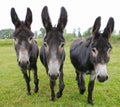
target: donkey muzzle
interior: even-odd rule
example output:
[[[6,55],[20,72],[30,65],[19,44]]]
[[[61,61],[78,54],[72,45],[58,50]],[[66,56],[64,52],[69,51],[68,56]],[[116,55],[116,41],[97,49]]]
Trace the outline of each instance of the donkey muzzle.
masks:
[[[29,64],[30,64],[29,61],[19,61],[18,64],[20,67],[26,69],[24,68],[28,68]]]
[[[107,68],[106,64],[98,64],[95,69],[96,73],[96,77],[99,82],[103,82],[107,80],[108,80]]]
[[[30,65],[28,51],[26,50],[20,50],[19,53],[18,63],[21,68],[28,68],[29,64]]]
[[[48,69],[48,76],[49,76],[51,80],[55,80],[59,77],[60,73],[59,69],[60,67],[60,66],[57,60],[55,61],[50,61],[48,67],[49,71]]]

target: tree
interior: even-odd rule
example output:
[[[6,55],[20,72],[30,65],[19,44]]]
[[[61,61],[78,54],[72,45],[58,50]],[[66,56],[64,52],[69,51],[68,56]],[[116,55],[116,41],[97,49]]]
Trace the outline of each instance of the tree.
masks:
[[[78,28],[78,37],[82,37],[80,30],[80,28]]]
[[[92,27],[88,28],[83,34],[83,36],[90,36],[92,28]]]
[[[8,39],[12,38],[12,35],[14,31],[13,29],[2,29],[4,30],[0,30],[0,38],[3,39]]]
[[[34,38],[37,38],[38,34],[36,30],[34,33]]]
[[[73,36],[76,37],[76,32],[75,34],[76,30],[77,29],[73,29]]]
[[[44,28],[40,28],[41,33],[44,38],[45,33],[45,29]]]
[[[67,34],[67,30],[65,28],[64,30],[64,36],[68,35]]]

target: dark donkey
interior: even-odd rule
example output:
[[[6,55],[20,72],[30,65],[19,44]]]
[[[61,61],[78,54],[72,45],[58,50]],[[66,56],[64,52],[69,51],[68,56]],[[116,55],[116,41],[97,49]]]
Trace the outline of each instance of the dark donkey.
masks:
[[[61,8],[61,12],[60,17],[58,21],[57,27],[52,27],[52,24],[48,13],[48,9],[47,6],[45,6],[42,11],[42,21],[44,26],[46,30],[46,34],[44,40],[44,42],[40,50],[40,59],[44,66],[45,66],[46,70],[47,73],[50,79],[51,96],[51,100],[54,101],[55,99],[55,95],[54,88],[56,79],[59,77],[59,90],[57,94],[57,98],[61,97],[62,95],[63,90],[65,86],[64,84],[63,77],[63,64],[65,59],[65,55],[64,48],[65,40],[63,36],[63,31],[66,25],[67,21],[67,13],[64,7]]]
[[[94,86],[94,81],[96,77],[99,82],[103,82],[107,80],[108,79],[107,68],[107,63],[109,62],[110,54],[110,50],[112,49],[111,45],[109,41],[109,39],[114,28],[114,20],[111,16],[111,18],[109,18],[107,25],[104,30],[103,33],[100,33],[99,31],[101,23],[101,17],[98,17],[95,21],[92,32],[91,37],[90,37],[85,40],[75,40],[72,44],[70,50],[70,55],[71,61],[76,70],[76,79],[78,83],[78,87],[81,94],[83,94],[85,91],[85,74],[88,73],[90,74],[90,80],[88,88],[88,103],[93,104],[92,95],[93,90]]]
[[[13,34],[14,40],[14,44],[17,56],[18,65],[19,65],[22,72],[24,76],[26,82],[27,88],[28,93],[26,94],[30,95],[30,71],[32,68],[34,75],[34,79],[35,87],[34,91],[35,93],[38,92],[38,83],[39,81],[37,75],[37,65],[36,65],[39,52],[39,50],[36,42],[33,38],[34,34],[32,33],[30,25],[31,25],[32,21],[32,13],[30,9],[31,8],[27,8],[27,12],[25,21],[20,21],[16,13],[14,8],[12,8],[11,11],[11,17],[12,21],[15,26],[15,30]],[[27,72],[28,69],[29,72]],[[28,74],[29,73],[29,76]]]

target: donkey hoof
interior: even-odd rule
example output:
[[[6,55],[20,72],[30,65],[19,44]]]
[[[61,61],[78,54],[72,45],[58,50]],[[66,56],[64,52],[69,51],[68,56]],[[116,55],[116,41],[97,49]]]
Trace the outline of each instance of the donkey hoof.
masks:
[[[63,94],[59,92],[56,94],[57,98],[60,98],[62,95]]]
[[[92,100],[88,100],[88,103],[92,105],[94,105],[93,101]]]
[[[80,94],[84,94],[85,90],[86,89],[80,89]]]
[[[34,91],[36,94],[38,92],[39,88],[35,88]]]
[[[80,94],[84,94],[85,91],[81,90],[80,93]]]
[[[28,96],[32,94],[30,93],[29,91],[27,94]]]
[[[50,101],[54,102],[55,100],[55,98],[51,98]]]

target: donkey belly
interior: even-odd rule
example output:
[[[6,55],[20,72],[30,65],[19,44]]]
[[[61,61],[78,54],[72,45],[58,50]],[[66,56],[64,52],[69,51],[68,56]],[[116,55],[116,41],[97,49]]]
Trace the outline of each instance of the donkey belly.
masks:
[[[91,73],[92,70],[94,70],[93,64],[89,63],[90,62],[86,63],[82,63],[81,60],[83,60],[78,58],[78,57],[71,54],[70,56],[71,58],[71,62],[75,69],[81,72]]]
[[[82,44],[80,40],[76,42],[78,42],[79,43],[74,43],[77,41],[73,42],[72,46],[71,44],[70,52],[70,56],[71,62],[76,70],[80,71],[81,72],[86,72],[91,71],[95,68],[93,68],[93,64],[90,62],[89,57],[89,52],[86,47],[83,43]]]

